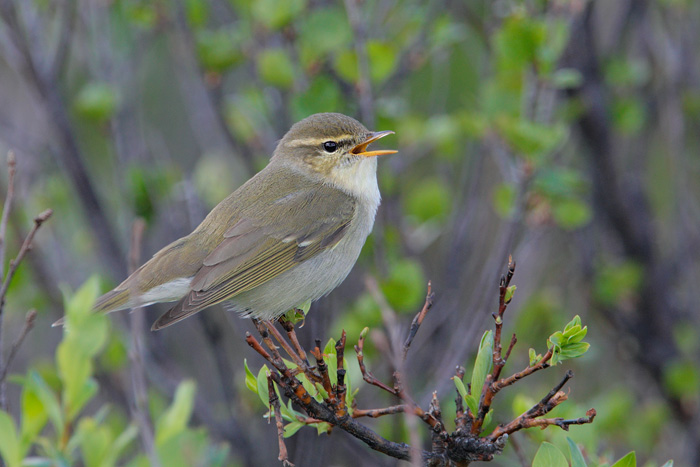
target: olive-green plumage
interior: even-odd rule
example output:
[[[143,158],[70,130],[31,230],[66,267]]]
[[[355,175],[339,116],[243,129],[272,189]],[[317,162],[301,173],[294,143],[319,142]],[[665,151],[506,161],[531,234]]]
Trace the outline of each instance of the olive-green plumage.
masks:
[[[396,151],[367,151],[367,145],[391,132],[372,133],[354,119],[342,114],[315,114],[295,124],[279,143],[268,166],[216,206],[193,232],[165,247],[121,284],[98,300],[96,310],[107,312],[159,302],[178,302],[152,326],[156,331],[217,303],[224,302],[232,310],[264,319],[272,319],[294,307],[319,298],[332,290],[345,278],[354,264],[371,229],[380,199],[376,179],[376,156]]]

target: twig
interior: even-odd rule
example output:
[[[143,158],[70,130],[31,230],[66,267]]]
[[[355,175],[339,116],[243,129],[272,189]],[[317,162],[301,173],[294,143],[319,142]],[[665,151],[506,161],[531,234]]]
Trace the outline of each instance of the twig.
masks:
[[[272,376],[269,374],[267,375],[269,398],[270,412],[274,411],[274,414],[277,431],[279,452],[278,460],[282,462],[285,467],[294,467],[294,464],[291,463],[288,458],[288,452],[284,440],[284,427],[279,398],[276,393]]]
[[[133,395],[133,405],[131,411],[139,426],[139,433],[143,447],[148,457],[150,465],[157,467],[161,465],[155,447],[153,427],[149,414],[147,405],[148,401],[148,396],[144,365],[145,353],[143,342],[144,333],[146,326],[144,313],[138,308],[132,310],[130,316],[131,349],[128,355],[131,365],[130,369]],[[142,247],[142,240],[146,224],[143,219],[139,218],[133,222],[129,256],[129,272],[133,273],[139,266]]]
[[[344,368],[344,350],[346,342],[346,333],[344,329],[342,332],[341,338],[335,345],[337,361],[336,360],[337,376],[337,383],[335,389],[335,393],[337,400],[337,405],[336,412],[339,417],[345,417],[347,414],[346,397],[346,390],[345,379],[346,371]]]
[[[8,287],[15,273],[17,268],[28,251],[31,249],[33,240],[36,233],[43,223],[50,218],[53,212],[51,209],[47,209],[34,218],[34,225],[28,234],[23,243],[16,258],[10,261],[8,270],[0,289],[0,315],[1,315]]]
[[[14,195],[14,185],[16,170],[16,159],[13,151],[9,151],[7,156],[8,178],[8,185],[2,213],[2,217],[0,221],[0,276],[4,276],[5,250],[5,241],[8,221]]]
[[[2,325],[4,308],[6,295],[8,288],[17,268],[25,256],[27,252],[31,249],[33,240],[36,233],[41,226],[52,214],[52,210],[48,209],[37,216],[34,220],[34,225],[25,238],[16,257],[10,261],[9,267],[1,287],[0,286],[0,337],[2,335]],[[3,380],[0,384],[0,408],[5,408],[6,404],[5,395],[5,383]],[[0,338],[0,364],[2,361],[2,339]]]
[[[36,310],[33,309],[26,313],[24,326],[11,347],[7,357],[7,360],[3,366],[1,361],[0,364],[0,386],[4,383],[12,363],[16,355],[26,336],[33,327],[37,313]]]
[[[424,305],[420,312],[415,316],[411,324],[409,332],[403,346],[403,359],[405,360],[411,344],[428,311],[433,305],[434,294],[431,287],[431,281],[428,282],[426,297]]]
[[[376,418],[386,415],[391,415],[405,412],[407,407],[404,403],[399,405],[389,406],[390,407],[375,409],[354,409],[352,414],[353,418],[359,418],[363,417]]]

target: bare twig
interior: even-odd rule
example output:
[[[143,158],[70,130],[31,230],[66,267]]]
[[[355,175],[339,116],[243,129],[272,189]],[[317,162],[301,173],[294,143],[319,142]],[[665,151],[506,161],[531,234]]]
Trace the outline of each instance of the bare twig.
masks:
[[[47,209],[34,218],[34,225],[28,234],[23,243],[16,258],[10,261],[8,270],[1,287],[0,288],[0,316],[2,313],[2,308],[4,304],[6,294],[10,283],[15,273],[17,268],[28,251],[31,249],[33,240],[36,233],[43,223],[50,218],[53,212],[51,209]]]
[[[13,151],[9,151],[7,159],[8,175],[8,185],[1,218],[0,223],[0,276],[4,276],[5,250],[5,243],[8,221],[14,195],[14,185],[16,170],[16,159]]]
[[[284,426],[282,418],[279,398],[276,393],[272,376],[267,374],[269,398],[270,411],[275,413],[274,414],[277,431],[279,452],[278,460],[282,462],[285,467],[295,467],[290,461],[289,462],[287,449],[284,440]]]
[[[411,344],[428,311],[433,306],[434,293],[432,292],[431,281],[429,281],[427,287],[426,299],[423,307],[419,313],[414,317],[407,337],[403,346],[403,359],[405,360]]]
[[[32,309],[25,315],[25,322],[23,327],[16,339],[13,343],[8,354],[7,359],[3,366],[1,361],[0,363],[0,386],[4,383],[12,363],[16,355],[26,336],[33,327],[37,313],[36,310]]]

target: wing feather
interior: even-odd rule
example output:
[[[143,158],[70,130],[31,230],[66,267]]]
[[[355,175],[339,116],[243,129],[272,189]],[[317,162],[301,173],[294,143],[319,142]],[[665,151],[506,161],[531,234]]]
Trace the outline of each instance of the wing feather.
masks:
[[[190,292],[153,325],[154,330],[170,325],[210,306],[257,287],[302,262],[335,245],[344,237],[355,213],[355,199],[336,189],[318,183],[287,194],[270,205],[246,214],[224,233],[221,243],[204,259],[202,267],[192,280]],[[269,222],[275,219],[284,219],[286,222]]]

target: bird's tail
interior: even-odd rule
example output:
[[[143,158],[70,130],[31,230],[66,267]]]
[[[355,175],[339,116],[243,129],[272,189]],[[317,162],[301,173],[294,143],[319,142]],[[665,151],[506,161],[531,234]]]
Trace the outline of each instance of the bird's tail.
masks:
[[[98,312],[107,313],[120,310],[125,309],[130,307],[129,294],[129,290],[115,289],[98,298],[93,308],[93,310]],[[65,317],[62,317],[51,325],[54,327],[63,326],[65,323]]]
[[[125,309],[130,307],[130,295],[128,290],[122,289],[114,289],[98,298],[93,308],[96,311],[107,313],[120,310]]]

